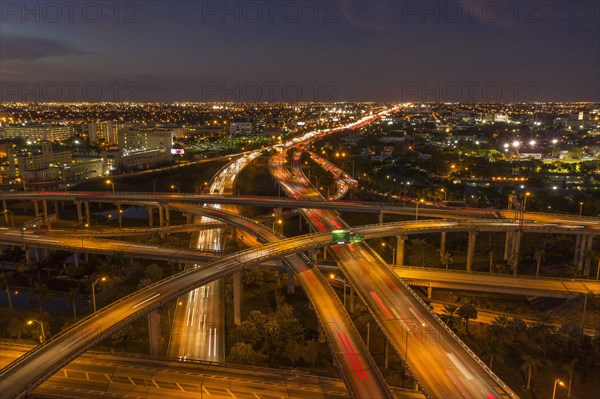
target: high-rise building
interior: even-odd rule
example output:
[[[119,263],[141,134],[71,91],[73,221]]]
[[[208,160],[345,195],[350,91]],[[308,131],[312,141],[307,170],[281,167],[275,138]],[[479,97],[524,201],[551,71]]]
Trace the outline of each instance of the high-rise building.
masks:
[[[39,124],[26,124],[24,125],[13,125],[5,126],[3,130],[3,138],[15,138],[17,137],[33,141],[62,141],[72,136],[73,134],[73,125],[61,125]]]

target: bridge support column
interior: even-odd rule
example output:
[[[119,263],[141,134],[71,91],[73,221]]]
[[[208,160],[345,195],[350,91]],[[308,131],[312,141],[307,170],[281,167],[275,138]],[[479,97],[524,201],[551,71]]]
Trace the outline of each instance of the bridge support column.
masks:
[[[576,265],[578,264],[579,257],[581,249],[582,234],[578,234],[576,237],[575,248],[573,260],[573,264]]]
[[[85,215],[86,224],[90,225],[91,224],[91,220],[90,207],[89,201],[85,201],[84,203]]]
[[[158,206],[159,223],[159,227],[163,227],[164,225],[164,223],[163,210],[161,205]]]
[[[149,337],[150,355],[154,357],[158,357],[162,354],[161,335],[161,325],[160,321],[161,317],[159,308],[147,314]]]
[[[58,221],[59,215],[59,210],[58,201],[54,201],[54,212],[56,216],[56,217]]]
[[[592,251],[593,241],[593,236],[589,235],[587,241],[587,245],[586,254],[584,254],[589,256],[585,256],[584,271],[584,276],[589,277],[591,266],[592,259],[589,255],[591,251]]]
[[[75,204],[76,204],[77,212],[78,223],[81,225],[83,224],[83,218],[82,213],[81,202],[80,201],[76,201]]]
[[[380,211],[379,214],[378,218],[379,224],[383,224],[384,220],[384,216],[383,211]]]
[[[442,232],[441,234],[440,249],[440,255],[442,258],[445,254],[446,236],[447,233],[446,232]]]
[[[505,234],[505,238],[504,251],[503,258],[506,262],[508,260],[510,264],[509,257],[510,252],[510,248],[512,241],[511,232],[509,231],[508,230]]]
[[[7,204],[5,199],[3,199],[2,201],[4,216],[5,222],[8,226],[9,219],[8,218],[8,211]]]
[[[33,201],[34,206],[35,218],[39,218],[40,217],[39,206],[38,201],[36,200]]]
[[[467,251],[467,263],[466,268],[467,272],[471,272],[476,242],[477,232],[473,231],[469,231]]]
[[[520,247],[522,234],[523,234],[521,230],[518,230],[513,233],[513,239],[511,259],[512,259],[511,263],[513,270],[513,274],[515,277],[518,273],[519,260],[520,252]]]
[[[79,253],[75,252],[74,251],[73,256],[74,264],[75,268],[79,268]]]
[[[582,234],[581,237],[578,256],[577,267],[578,271],[582,272],[585,261],[585,257],[588,240],[588,236]]]
[[[242,273],[239,271],[233,274],[233,306],[234,324],[239,326],[241,323],[241,313],[243,292],[242,277]]]
[[[404,261],[405,255],[404,257],[405,249],[405,242],[408,236],[404,235],[399,235],[401,236],[396,236],[396,259],[394,260],[396,265],[398,266],[402,266],[404,265]]]
[[[231,234],[232,242],[235,244],[237,244],[237,228],[232,226],[231,229]]]
[[[148,215],[149,227],[153,227],[154,223],[154,220],[153,207],[149,206],[145,208],[147,209]]]
[[[42,204],[43,216],[45,224],[50,228],[50,223],[48,220],[48,215],[47,202],[46,200],[42,200]]]
[[[294,294],[295,292],[295,274],[291,267],[289,268],[288,269],[287,288],[287,293],[290,294]]]
[[[427,289],[427,298],[430,299],[432,298],[432,287],[430,284]]]
[[[166,203],[164,207],[165,215],[165,222],[168,227],[170,224],[170,212],[169,207]]]
[[[193,216],[195,215],[187,213],[185,214],[184,215],[186,219],[186,224],[192,224],[193,222]]]
[[[355,299],[354,290],[352,286],[350,286],[350,312],[354,312],[355,310]]]

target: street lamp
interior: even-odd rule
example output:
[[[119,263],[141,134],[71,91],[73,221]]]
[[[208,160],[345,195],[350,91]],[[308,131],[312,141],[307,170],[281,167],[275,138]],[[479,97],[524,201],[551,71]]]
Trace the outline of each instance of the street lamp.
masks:
[[[448,201],[447,200],[447,191],[443,188],[440,190],[443,194],[444,192],[444,202]]]
[[[40,341],[43,345],[45,343],[46,339],[45,335],[43,322],[33,319],[34,320],[29,320],[27,323],[27,325],[33,325],[34,322],[39,324],[41,328],[41,332]]]
[[[11,225],[14,229],[14,219],[12,211],[11,211],[7,209],[1,212],[0,213],[5,215],[5,220],[8,225],[8,215],[10,214],[11,221]]]
[[[99,277],[92,282],[92,295],[93,307],[94,313],[95,313],[97,309],[96,307],[95,288],[96,284],[101,281],[101,282],[105,282],[106,281],[106,277]]]
[[[552,399],[555,399],[556,391],[557,384],[561,386],[562,386],[566,385],[559,379],[555,379],[554,382],[553,390]]]
[[[418,220],[419,205],[420,203],[424,203],[424,199],[421,199],[417,201],[416,207],[415,220]]]
[[[123,211],[124,210],[120,209],[118,210],[119,228],[120,230],[122,227],[122,219]]]
[[[344,285],[343,302],[343,306],[346,307],[346,298],[347,284],[345,279],[337,279],[335,275],[336,274],[331,273],[329,277],[333,280],[335,281],[342,282]]]
[[[153,193],[156,194],[156,182],[158,181],[159,177],[156,177],[153,182]]]
[[[581,218],[583,209],[584,203],[584,202],[579,202],[579,215]],[[13,226],[14,228],[14,223]]]
[[[391,260],[390,265],[394,265],[395,264],[396,254],[396,247],[395,249],[393,245],[388,246],[391,248],[392,252],[392,262]],[[386,242],[382,242],[381,246],[384,247],[386,247]]]
[[[115,192],[115,188],[114,183],[110,180],[106,180],[105,182],[106,184],[110,184],[112,188],[112,192],[114,193]]]
[[[176,189],[178,194],[180,194],[180,188],[178,186],[172,185],[169,187],[173,190],[174,189]]]
[[[553,146],[552,147],[552,159],[554,156],[556,144],[558,143],[558,140],[557,139],[553,139],[552,142]]]

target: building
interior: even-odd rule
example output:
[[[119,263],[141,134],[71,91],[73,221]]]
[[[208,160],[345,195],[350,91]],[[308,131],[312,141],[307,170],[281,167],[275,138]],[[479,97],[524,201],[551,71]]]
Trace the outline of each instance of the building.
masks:
[[[101,142],[113,144],[117,144],[118,140],[118,134],[119,130],[126,128],[126,125],[122,123],[111,121],[101,121],[97,122],[89,123],[87,127],[89,139],[90,143],[96,143]]]
[[[174,139],[174,132],[169,129],[145,129],[129,127],[119,130],[117,134],[118,148],[123,151],[133,151],[144,150],[163,149],[170,153]]]
[[[46,142],[41,144],[41,153],[33,153],[31,152],[18,154],[17,156],[18,174],[30,181],[32,181],[25,176],[26,173],[31,172],[41,171],[67,163],[71,163],[72,155],[70,150],[57,151],[53,151],[52,143]],[[42,173],[40,176],[50,175],[52,173],[48,172],[47,174]],[[53,180],[55,179],[44,178],[42,180]],[[33,181],[39,181],[36,177]]]
[[[107,167],[107,171],[138,170],[148,169],[154,166],[170,164],[174,158],[170,150],[168,151],[162,148],[155,148],[153,149],[131,151],[125,150],[110,150],[102,151],[102,158],[104,163]]]
[[[3,130],[3,134],[2,138],[21,138],[33,141],[62,141],[72,136],[73,134],[73,125],[61,125],[39,124],[27,124],[25,125],[13,125],[5,126]]]
[[[253,125],[251,121],[245,120],[235,120],[230,123],[230,136],[244,136],[251,135],[253,131]]]

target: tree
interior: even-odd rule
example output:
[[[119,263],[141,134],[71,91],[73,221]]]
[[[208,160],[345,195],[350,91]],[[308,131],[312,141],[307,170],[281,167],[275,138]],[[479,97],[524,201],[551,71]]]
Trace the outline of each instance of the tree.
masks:
[[[442,312],[443,312],[440,317],[449,328],[454,328],[460,318],[457,312],[458,307],[456,305],[446,304],[443,308]]]
[[[570,361],[562,366],[562,370],[566,371],[569,375],[568,390],[567,398],[571,398],[571,391],[573,379],[575,372],[575,368],[576,364],[579,360],[575,358]]]
[[[69,289],[68,297],[71,303],[73,312],[74,320],[78,319],[77,318],[77,310],[76,308],[77,302],[79,298],[79,293],[77,289],[70,288],[72,289]]]
[[[319,344],[315,340],[311,339],[305,342],[304,350],[301,355],[303,360],[310,364],[313,368],[318,357],[319,352]]]
[[[444,265],[446,270],[448,270],[450,264],[453,264],[454,261],[450,252],[446,251],[445,251],[443,255],[441,253],[440,256],[440,261],[442,265]]]
[[[518,340],[521,335],[527,331],[527,325],[522,319],[515,317],[511,320],[511,329],[514,333],[514,340]]]
[[[113,345],[117,345],[122,344],[123,346],[123,351],[127,351],[127,344],[135,343],[139,337],[139,333],[137,329],[131,324],[127,324],[122,328],[113,334],[112,334],[111,338]]]
[[[40,312],[43,312],[43,305],[49,298],[49,289],[45,284],[41,284],[37,282],[35,282],[33,287],[31,287],[28,294],[32,298],[36,298]]]
[[[259,311],[251,311],[247,320],[242,321],[242,322],[238,328],[238,332],[239,336],[242,341],[251,345],[256,348],[256,347],[264,338],[265,331],[265,327],[267,323],[267,316]]]
[[[264,279],[262,270],[258,268],[249,268],[243,272],[243,281],[245,286],[252,287],[261,287],[263,283]]]
[[[504,345],[499,340],[494,337],[487,336],[481,343],[479,347],[480,351],[484,354],[484,356],[489,358],[489,368],[493,370],[494,359],[503,364],[506,351]]]
[[[540,276],[539,275],[540,268],[541,262],[545,260],[545,250],[540,248],[537,248],[534,254],[534,259],[536,262],[536,277]]]
[[[408,260],[409,264],[423,267],[427,265],[436,265],[439,259],[435,259],[435,249],[432,245],[428,243],[423,239],[418,238],[410,240],[408,247],[408,254],[409,252]]]
[[[465,321],[466,325],[466,333],[469,334],[469,319],[476,319],[478,315],[477,309],[475,307],[472,303],[465,303],[460,306],[457,310],[457,315]]]
[[[513,327],[508,317],[504,315],[498,315],[492,322],[489,326],[488,329],[492,335],[500,340],[500,343],[504,344],[507,338],[511,335]]]
[[[144,278],[149,280],[153,283],[158,281],[162,279],[162,270],[158,265],[154,264],[150,264],[144,271]]]
[[[22,336],[30,334],[31,330],[27,326],[24,320],[18,317],[11,318],[7,328],[7,331],[10,337],[16,338],[21,341]]]
[[[537,322],[530,327],[530,331],[534,339],[541,341],[543,356],[544,360],[546,357],[546,348],[547,338],[553,334],[556,328],[551,324],[552,322],[551,316],[545,313],[539,317]]]
[[[291,361],[292,367],[295,367],[295,363],[299,360],[302,355],[303,349],[304,349],[302,345],[296,341],[287,341],[283,354],[284,356]]]
[[[230,361],[234,362],[245,363],[250,363],[255,364],[256,360],[261,356],[253,349],[252,345],[242,342],[238,342],[231,348],[230,353]]]
[[[10,271],[7,271],[0,273],[0,284],[4,289],[7,295],[8,305],[9,303],[9,308],[11,311],[13,310],[11,293],[10,292],[10,285],[12,284],[14,272]]]
[[[531,390],[531,378],[533,374],[537,373],[538,368],[541,364],[540,360],[529,355],[523,355],[522,357],[523,363],[520,370],[524,371],[527,377],[527,390]]]

